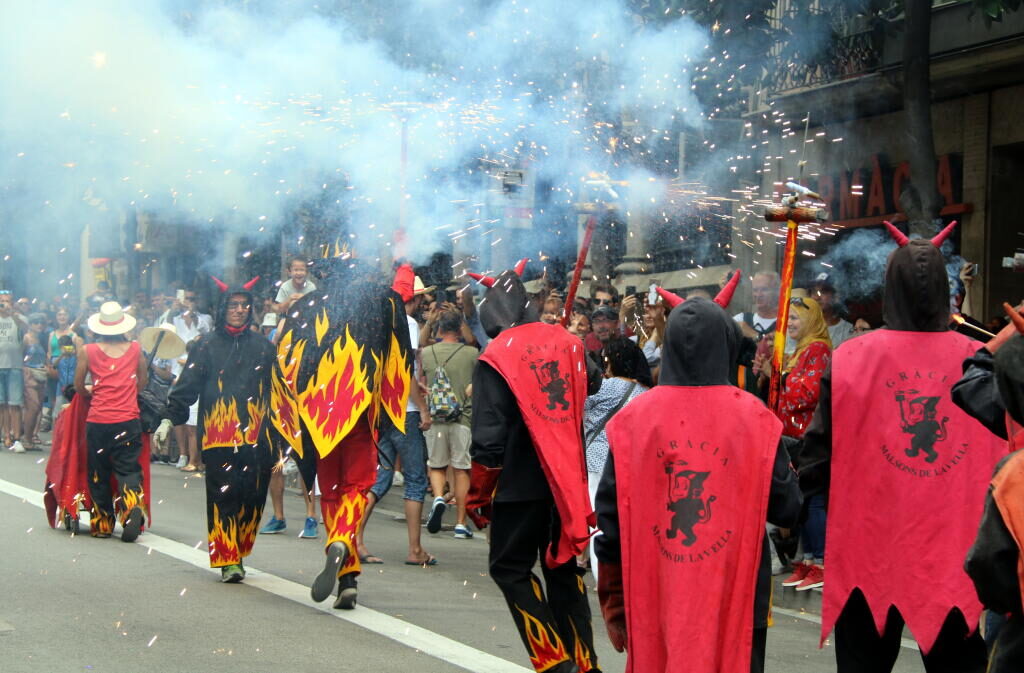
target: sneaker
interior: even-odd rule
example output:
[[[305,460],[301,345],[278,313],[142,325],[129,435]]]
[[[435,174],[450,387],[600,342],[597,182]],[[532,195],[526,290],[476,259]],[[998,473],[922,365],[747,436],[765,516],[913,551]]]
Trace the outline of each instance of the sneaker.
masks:
[[[175,465],[179,469],[184,468],[188,463],[188,459],[185,455],[181,455]]]
[[[442,520],[446,507],[446,501],[441,497],[435,497],[433,502],[428,520],[426,526],[428,533],[435,534],[440,531]]]
[[[457,539],[469,539],[473,538],[473,533],[464,525],[459,524],[454,527],[454,537]]]
[[[811,566],[812,565],[801,562],[794,566],[794,570],[792,574],[782,582],[782,586],[787,587],[797,586],[801,584],[810,572]]]
[[[824,583],[824,568],[816,564],[809,566],[809,569],[804,579],[796,588],[797,591],[805,591],[817,588],[822,587]]]
[[[222,567],[222,574],[221,583],[240,583],[244,578],[244,570],[240,564],[227,565],[229,566]]]
[[[357,586],[356,575],[353,573],[348,573],[339,578],[339,589],[338,596],[333,605],[333,609],[340,609],[351,610],[356,606],[357,600]]]
[[[404,486],[404,475],[400,472],[395,472],[393,479],[393,483],[392,485],[397,487],[400,486]]]
[[[20,441],[21,440],[15,440],[11,446],[10,450],[15,453],[25,453],[26,449]]]
[[[314,602],[321,602],[330,596],[338,579],[338,573],[348,558],[348,548],[343,542],[334,542],[327,547],[325,564],[324,568],[315,579],[311,587],[311,597]]]
[[[783,565],[782,563],[776,555],[772,554],[771,557],[771,572],[772,576],[776,576],[784,574],[787,570],[787,565]]]
[[[286,528],[286,524],[285,520],[279,520],[272,516],[271,520],[259,530],[259,534],[274,534],[283,532]]]
[[[143,513],[141,507],[133,507],[127,516],[123,525],[123,529],[121,539],[124,542],[134,542],[139,536],[144,519]]]
[[[305,525],[299,537],[305,539],[314,539],[318,538],[317,522],[314,517],[307,517],[305,521]]]

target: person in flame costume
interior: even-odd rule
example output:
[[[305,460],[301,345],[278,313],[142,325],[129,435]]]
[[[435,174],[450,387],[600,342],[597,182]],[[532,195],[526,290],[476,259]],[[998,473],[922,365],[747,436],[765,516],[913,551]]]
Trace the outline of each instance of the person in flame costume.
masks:
[[[660,384],[627,404],[607,425],[610,451],[596,496],[598,526],[603,533],[594,542],[599,563],[598,591],[608,633],[616,650],[627,649],[627,671],[741,673],[763,671],[770,595],[770,556],[765,520],[787,528],[796,524],[803,500],[782,434],[783,424],[757,397],[729,384],[744,338],[739,325],[723,311],[741,274],[737,273],[714,301],[698,298],[684,300],[658,288],[670,310],[664,343]],[[742,422],[722,424],[726,418]]]
[[[1003,424],[1000,435],[1005,435],[1011,453],[999,463],[990,485],[977,535],[966,560],[965,569],[972,580],[981,602],[990,611],[985,635],[990,644],[989,672],[1008,673],[1019,670],[1024,657],[1024,565],[1021,545],[1024,540],[1024,452],[1019,451],[1024,447],[1024,315],[1004,303],[1012,322],[985,346],[984,351],[964,363],[966,379],[979,360],[987,359],[989,377],[984,377],[993,389],[989,395],[976,395],[989,407],[977,416],[971,408],[964,409],[976,417],[998,414]],[[964,391],[954,388],[954,399],[963,407],[957,393]]]
[[[172,427],[186,422],[191,404],[199,400],[198,442],[206,469],[208,544],[211,567],[222,569],[222,582],[237,583],[244,579],[245,573],[242,560],[251,553],[266,498],[272,464],[269,440],[265,425],[270,397],[271,371],[274,361],[274,346],[250,327],[254,320],[254,296],[251,289],[259,277],[238,288],[231,288],[214,278],[221,292],[214,331],[199,337],[180,376],[171,390],[155,438],[164,443]]]
[[[326,600],[338,585],[337,609],[353,609],[357,601],[357,577],[361,569],[356,546],[356,534],[368,503],[367,493],[375,481],[378,455],[375,441],[384,424],[391,424],[404,434],[406,406],[411,384],[411,350],[403,300],[382,274],[335,245],[335,255],[315,264],[318,290],[295,304],[284,326],[274,366],[271,396],[271,422],[275,431],[302,457],[307,450],[316,452],[316,472],[321,492],[321,507],[326,530],[326,557],[324,569],[314,580],[310,593],[315,602]]]
[[[933,238],[911,240],[891,224],[885,223],[898,246],[888,257],[883,298],[884,328],[843,343],[835,352],[821,385],[820,401],[805,436],[802,452],[794,458],[805,494],[814,491],[829,493],[830,532],[825,546],[830,578],[824,589],[822,613],[822,643],[834,626],[838,672],[889,672],[897,659],[904,623],[919,644],[926,671],[984,672],[986,649],[977,628],[983,608],[962,565],[980,521],[989,474],[1006,451],[1006,444],[954,404],[949,393],[960,376],[960,364],[982,345],[949,329],[949,283],[940,246],[953,229],[953,223]]]
[[[473,472],[469,508],[478,528],[492,523],[489,558],[490,574],[503,593],[535,670],[559,673],[599,671],[593,645],[590,609],[576,556],[586,547],[594,520],[587,488],[587,475],[582,443],[583,400],[600,385],[600,369],[585,357],[581,341],[559,326],[540,323],[520,279],[526,260],[493,278],[470,274],[489,288],[479,308],[482,324],[491,341],[481,356],[473,376],[472,445]],[[546,593],[532,571],[541,550]],[[490,521],[482,513],[490,508]]]

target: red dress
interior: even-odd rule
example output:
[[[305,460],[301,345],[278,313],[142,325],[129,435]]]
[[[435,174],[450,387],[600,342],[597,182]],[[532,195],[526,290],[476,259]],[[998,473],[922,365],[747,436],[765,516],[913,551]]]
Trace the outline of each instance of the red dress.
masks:
[[[803,351],[794,367],[786,377],[779,404],[778,415],[783,424],[783,434],[790,437],[802,438],[819,400],[821,379],[831,359],[831,349],[822,342],[813,342]]]

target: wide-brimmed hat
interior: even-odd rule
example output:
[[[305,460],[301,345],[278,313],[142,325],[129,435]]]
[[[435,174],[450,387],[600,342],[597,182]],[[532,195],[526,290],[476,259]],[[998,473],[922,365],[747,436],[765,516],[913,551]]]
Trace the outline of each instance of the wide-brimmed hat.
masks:
[[[98,312],[89,317],[87,323],[89,330],[98,335],[111,336],[124,334],[135,328],[136,320],[133,316],[126,314],[120,304],[114,301],[108,301],[101,305]]]
[[[143,350],[152,354],[155,347],[155,357],[161,359],[176,359],[186,352],[186,344],[177,334],[173,324],[166,322],[157,327],[148,327],[142,330],[140,337],[140,344]]]
[[[417,296],[427,293],[435,292],[436,286],[433,285],[425,288],[422,279],[417,275],[414,280],[413,296]]]

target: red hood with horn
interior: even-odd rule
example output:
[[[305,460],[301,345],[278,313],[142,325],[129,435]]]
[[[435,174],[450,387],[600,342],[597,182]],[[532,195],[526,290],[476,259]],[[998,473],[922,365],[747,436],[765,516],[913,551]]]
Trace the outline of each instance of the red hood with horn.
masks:
[[[730,304],[741,279],[741,271],[735,271],[732,275],[729,280],[716,296],[713,301],[724,309]],[[685,298],[679,296],[659,286],[655,289],[665,302],[669,309],[673,308],[684,302]]]

